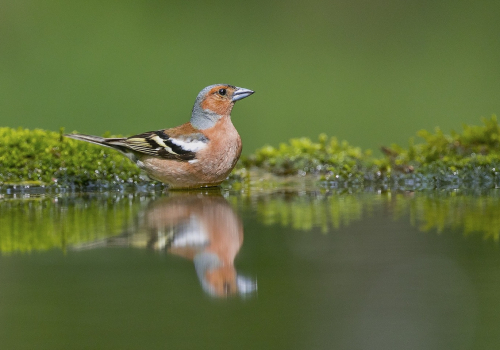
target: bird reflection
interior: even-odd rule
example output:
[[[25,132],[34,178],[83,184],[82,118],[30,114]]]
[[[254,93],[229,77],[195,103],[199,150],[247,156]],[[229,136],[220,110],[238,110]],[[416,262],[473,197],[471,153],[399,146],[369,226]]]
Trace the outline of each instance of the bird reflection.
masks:
[[[234,294],[246,295],[255,291],[257,286],[253,280],[238,275],[234,266],[234,260],[243,243],[243,227],[241,221],[229,204],[220,194],[183,194],[179,193],[169,197],[162,198],[151,203],[144,215],[144,224],[148,232],[147,246],[156,250],[165,250],[170,253],[193,261],[198,278],[204,291],[213,296],[222,297]]]
[[[139,214],[136,224],[121,235],[74,247],[74,249],[89,249],[106,246],[124,246],[145,247],[179,256],[193,261],[197,276],[204,291],[213,297],[226,297],[232,295],[248,296],[257,290],[257,285],[255,281],[247,277],[240,276],[235,269],[234,260],[243,243],[243,226],[240,219],[219,190],[171,193],[166,196],[150,202],[144,211]]]

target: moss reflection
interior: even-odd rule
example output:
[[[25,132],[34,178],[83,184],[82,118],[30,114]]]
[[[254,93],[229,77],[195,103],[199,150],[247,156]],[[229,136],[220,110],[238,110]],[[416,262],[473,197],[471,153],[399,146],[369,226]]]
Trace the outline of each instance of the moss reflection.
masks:
[[[411,221],[413,225],[418,225],[419,229],[426,232],[434,230],[440,233],[449,228],[456,230],[462,230],[465,235],[480,234],[486,239],[492,239],[498,242],[500,235],[500,196],[496,195],[482,196],[466,196],[451,194],[446,196],[426,195],[420,195],[410,202],[410,207]]]
[[[439,234],[446,229],[462,231],[465,235],[480,234],[486,239],[492,239],[498,242],[500,235],[500,197],[498,193],[494,192],[484,195],[467,195],[454,193],[432,194],[411,192],[393,194],[388,192],[380,194],[336,195],[277,195],[269,197],[264,196],[252,202],[260,221],[268,226],[276,224],[290,227],[294,229],[308,231],[314,228],[320,228],[323,233],[347,226],[354,222],[373,215],[374,209],[380,207],[390,211],[390,215],[396,220],[404,220],[408,213],[411,225],[418,227],[420,231],[427,232],[434,230]]]
[[[242,212],[255,212],[258,221],[265,225],[278,225],[304,231],[319,230],[325,234],[384,211],[395,220],[407,220],[421,231],[442,233],[446,230],[461,231],[466,236],[479,234],[486,239],[496,241],[500,240],[500,194],[495,190],[485,195],[467,194],[452,192],[441,193],[433,192],[369,193],[349,194],[325,192],[291,191],[261,194],[240,193],[226,196],[229,204]],[[69,247],[80,246],[129,232],[137,226],[137,221],[142,219],[151,199],[165,194],[94,194],[16,199],[0,199],[0,249],[2,253],[25,252],[57,248],[65,250]]]
[[[46,250],[56,248],[64,250],[69,246],[75,245],[118,234],[131,224],[142,206],[143,202],[139,196],[125,196],[124,195],[89,195],[49,198],[8,199],[0,201],[0,249],[2,253],[19,252],[27,252],[35,250]]]
[[[267,225],[278,224],[284,226],[288,226],[298,230],[310,230],[316,227],[320,227],[323,233],[327,233],[331,227],[337,229],[344,226],[347,226],[353,222],[361,219],[364,213],[368,211],[371,206],[372,199],[365,201],[356,196],[344,195],[346,196],[332,196],[320,195],[306,196],[283,194],[284,195],[264,196],[258,199],[254,204],[259,216],[259,221]],[[378,200],[377,196],[373,198]]]

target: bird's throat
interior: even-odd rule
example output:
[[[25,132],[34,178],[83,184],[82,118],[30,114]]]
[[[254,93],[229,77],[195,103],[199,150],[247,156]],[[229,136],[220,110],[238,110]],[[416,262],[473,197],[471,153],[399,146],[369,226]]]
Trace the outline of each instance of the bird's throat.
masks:
[[[222,116],[215,112],[208,110],[193,110],[193,112],[190,123],[197,129],[202,130],[210,128],[214,126],[222,117]]]

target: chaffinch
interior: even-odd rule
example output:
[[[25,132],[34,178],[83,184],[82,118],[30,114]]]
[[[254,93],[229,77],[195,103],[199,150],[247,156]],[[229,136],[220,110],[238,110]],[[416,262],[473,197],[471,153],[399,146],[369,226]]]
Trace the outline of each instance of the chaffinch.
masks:
[[[112,148],[121,152],[145,171],[150,178],[168,184],[170,188],[191,188],[217,186],[227,178],[240,156],[242,148],[241,139],[231,120],[231,112],[235,102],[251,95],[255,91],[226,84],[217,84],[206,87],[198,94],[192,112],[190,122],[173,128],[163,130],[146,132],[126,138],[108,138],[79,134],[68,134],[64,136]]]

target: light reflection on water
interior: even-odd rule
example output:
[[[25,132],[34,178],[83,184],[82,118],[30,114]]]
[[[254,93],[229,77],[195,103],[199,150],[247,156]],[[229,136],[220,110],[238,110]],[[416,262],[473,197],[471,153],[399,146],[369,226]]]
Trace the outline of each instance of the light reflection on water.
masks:
[[[458,348],[496,348],[500,343],[497,327],[500,315],[496,300],[500,284],[498,241],[500,229],[500,196],[495,192],[484,195],[468,195],[457,193],[415,193],[349,194],[308,191],[303,192],[285,191],[251,195],[203,191],[189,193],[117,194],[85,194],[69,196],[0,200],[0,249],[0,296],[11,301],[0,308],[0,321],[18,326],[0,334],[3,344],[16,344],[22,334],[38,324],[17,314],[21,309],[44,313],[47,330],[68,338],[75,336],[75,329],[62,326],[63,320],[75,317],[73,308],[83,302],[89,308],[73,322],[87,337],[112,323],[127,318],[128,326],[113,334],[153,349],[166,325],[177,331],[169,334],[169,343],[175,348],[214,348],[223,339],[229,347],[329,348],[384,349],[413,347],[427,349]],[[77,291],[60,276],[66,273],[79,282]],[[130,282],[135,286],[107,292],[105,288]],[[109,347],[117,338],[109,337],[98,342],[103,347]],[[44,304],[53,305],[57,312],[40,309]],[[58,290],[41,297],[39,291],[45,289]],[[103,301],[94,306],[96,298]],[[26,278],[34,272],[36,277]]]

